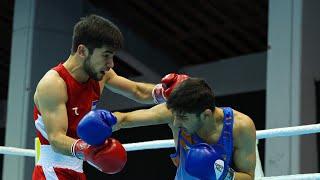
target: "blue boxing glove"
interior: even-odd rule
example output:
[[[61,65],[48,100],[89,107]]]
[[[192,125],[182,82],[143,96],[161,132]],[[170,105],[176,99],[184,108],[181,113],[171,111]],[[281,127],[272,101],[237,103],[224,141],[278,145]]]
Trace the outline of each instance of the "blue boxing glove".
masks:
[[[187,153],[186,157],[185,166],[186,172],[192,176],[196,177],[202,180],[233,180],[234,178],[234,171],[228,165],[225,161],[221,159],[219,155],[214,149],[214,148],[209,145],[205,143],[200,143],[191,147]]]
[[[106,110],[92,110],[85,115],[78,124],[77,131],[78,136],[87,143],[91,145],[95,145],[95,146],[104,144],[105,140],[112,135],[112,126],[116,124],[117,122],[117,118],[110,112]]]

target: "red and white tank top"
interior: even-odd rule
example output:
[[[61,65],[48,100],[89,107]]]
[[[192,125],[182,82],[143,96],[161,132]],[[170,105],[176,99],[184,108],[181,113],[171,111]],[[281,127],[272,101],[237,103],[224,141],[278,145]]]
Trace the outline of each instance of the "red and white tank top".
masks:
[[[97,103],[100,97],[100,89],[99,82],[94,80],[90,79],[85,83],[81,83],[75,80],[63,65],[61,63],[52,69],[57,71],[61,78],[65,81],[67,89],[67,93],[68,99],[66,105],[68,119],[68,123],[67,136],[78,139],[76,131],[77,126],[79,122],[85,114],[89,112],[90,110],[95,109]],[[41,114],[35,105],[34,107],[34,117],[37,134],[39,138],[42,145],[49,144],[45,126],[42,119]]]

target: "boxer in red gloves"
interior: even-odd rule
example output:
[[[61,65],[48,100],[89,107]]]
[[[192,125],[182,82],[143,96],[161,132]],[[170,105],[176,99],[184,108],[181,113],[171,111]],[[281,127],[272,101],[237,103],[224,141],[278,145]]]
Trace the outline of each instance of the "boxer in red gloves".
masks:
[[[113,58],[116,52],[122,47],[123,41],[123,37],[121,32],[118,27],[108,20],[95,14],[81,19],[74,27],[71,52],[67,60],[51,69],[42,77],[37,86],[34,96],[34,120],[37,136],[41,143],[39,160],[35,166],[32,179],[36,180],[43,179],[51,179],[70,180],[74,179],[81,180],[86,178],[83,172],[83,159],[104,172],[111,173],[118,172],[122,167],[125,158],[122,146],[115,140],[111,139],[105,140],[112,133],[99,137],[97,144],[91,145],[84,143],[77,134],[77,128],[80,121],[84,116],[95,108],[105,87],[112,91],[144,104],[153,104],[155,100],[151,94],[156,85],[132,81],[116,74],[112,69],[114,65]],[[99,112],[94,115],[94,119],[101,116],[100,120],[105,121],[104,113]],[[107,167],[103,162],[115,165],[117,167]],[[90,131],[87,137],[91,136]]]

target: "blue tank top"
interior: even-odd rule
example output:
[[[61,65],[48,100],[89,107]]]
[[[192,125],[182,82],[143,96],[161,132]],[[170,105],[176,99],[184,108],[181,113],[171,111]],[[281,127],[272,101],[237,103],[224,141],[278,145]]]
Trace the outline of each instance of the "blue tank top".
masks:
[[[215,144],[209,144],[220,154],[221,160],[222,158],[225,162],[225,163],[231,166],[232,161],[233,145],[233,121],[234,123],[233,113],[232,109],[228,107],[224,108],[223,109],[224,114],[223,127],[218,142]],[[199,180],[199,179],[189,175],[186,171],[185,168],[185,157],[188,150],[191,145],[191,142],[186,139],[187,138],[182,135],[182,133],[187,134],[181,128],[179,131],[178,139],[178,143],[176,153],[171,155],[171,158],[179,158],[179,164],[177,168],[176,177],[175,175],[175,180]],[[198,135],[194,134],[195,135],[190,135],[191,137],[191,141],[195,143],[195,144],[200,143],[205,143]],[[186,145],[182,147],[181,144],[182,144]],[[224,177],[224,174],[221,176]]]

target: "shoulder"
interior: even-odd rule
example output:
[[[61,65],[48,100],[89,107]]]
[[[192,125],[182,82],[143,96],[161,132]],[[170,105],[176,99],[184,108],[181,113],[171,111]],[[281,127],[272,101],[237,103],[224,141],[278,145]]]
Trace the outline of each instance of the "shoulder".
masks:
[[[62,100],[66,98],[67,97],[66,86],[65,82],[59,75],[56,71],[52,70],[51,70],[47,72],[39,82],[36,88],[36,91],[34,97],[35,101],[41,99],[52,99],[59,98],[56,100]]]
[[[255,142],[256,138],[256,129],[253,120],[248,116],[242,113],[235,110],[234,111],[234,122],[233,135],[235,142],[248,141],[248,140],[253,141]]]
[[[51,70],[47,72],[39,82],[36,89],[39,90],[44,90],[42,89],[51,90],[47,88],[54,88],[54,89],[58,88],[62,88],[66,87],[65,81],[61,78],[57,72],[53,70]]]

